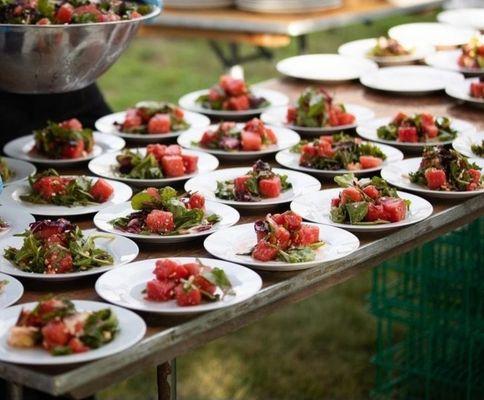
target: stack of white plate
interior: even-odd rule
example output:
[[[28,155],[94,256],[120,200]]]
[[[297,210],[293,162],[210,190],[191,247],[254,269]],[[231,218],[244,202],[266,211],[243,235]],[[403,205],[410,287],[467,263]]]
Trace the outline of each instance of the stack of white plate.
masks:
[[[167,7],[177,9],[206,9],[213,8],[228,7],[234,4],[234,0],[165,0],[163,4]]]
[[[314,11],[341,6],[342,0],[236,0],[236,4],[237,8],[247,11],[263,13],[297,13],[299,12],[304,13],[310,11]]]

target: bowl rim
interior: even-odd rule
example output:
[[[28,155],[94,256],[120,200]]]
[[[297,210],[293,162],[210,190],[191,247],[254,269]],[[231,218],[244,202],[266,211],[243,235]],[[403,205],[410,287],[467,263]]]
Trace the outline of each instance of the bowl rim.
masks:
[[[98,26],[110,25],[130,23],[139,22],[155,17],[160,14],[162,10],[160,6],[150,5],[154,8],[151,12],[139,18],[133,19],[113,21],[98,22],[94,22],[74,24],[51,24],[47,25],[25,24],[4,24],[0,23],[0,28],[8,28],[33,29],[37,29],[68,28]]]

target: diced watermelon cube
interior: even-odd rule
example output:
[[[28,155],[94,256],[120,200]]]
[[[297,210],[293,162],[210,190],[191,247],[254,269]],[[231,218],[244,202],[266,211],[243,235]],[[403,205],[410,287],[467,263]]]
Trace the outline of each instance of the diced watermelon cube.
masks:
[[[169,156],[167,155],[162,158],[162,169],[165,176],[170,177],[176,177],[183,176],[186,170],[185,167],[182,156],[176,155],[171,155]]]
[[[174,298],[174,290],[177,282],[170,280],[164,280],[162,281],[155,279],[147,282],[146,289],[146,299],[154,301],[167,301]]]
[[[398,141],[403,142],[417,142],[419,141],[416,127],[401,127],[399,128],[398,129]]]
[[[259,134],[247,131],[242,131],[241,135],[241,139],[242,149],[245,151],[257,151],[261,149],[262,147],[262,139],[260,135]]]
[[[279,196],[281,192],[282,188],[281,183],[279,176],[274,176],[273,178],[267,179],[260,179],[258,184],[258,188],[260,193],[262,197],[270,198],[274,198]]]
[[[171,126],[171,122],[169,114],[156,114],[149,120],[147,128],[148,133],[153,134],[161,134],[170,132]]]
[[[269,261],[276,259],[278,253],[278,249],[274,246],[264,240],[262,240],[257,243],[252,252],[252,257],[256,259],[264,262]]]
[[[154,233],[168,233],[174,229],[174,220],[172,212],[157,210],[153,210],[146,216],[146,225],[149,230]]]
[[[376,167],[380,166],[383,162],[381,158],[373,156],[360,156],[359,161],[362,169],[376,168]]]
[[[105,202],[110,198],[114,191],[114,188],[105,180],[101,178],[99,178],[96,182],[91,188],[90,193],[94,198],[97,201],[101,203]]]
[[[386,216],[390,222],[398,222],[406,218],[406,211],[407,207],[403,199],[398,198],[382,197],[380,200],[380,204],[381,204],[386,215]]]
[[[235,191],[240,193],[245,192],[247,191],[246,184],[246,183],[251,177],[247,175],[246,175],[235,178],[234,181]]]
[[[319,227],[311,225],[302,224],[300,229],[294,232],[293,233],[293,243],[297,246],[303,247],[315,243],[319,241]]]
[[[437,190],[441,188],[446,185],[447,180],[446,176],[445,171],[440,169],[434,168],[428,168],[425,172],[425,180],[426,178],[428,188],[432,190]]]
[[[194,173],[197,169],[198,160],[198,156],[194,155],[190,155],[184,154],[182,156],[184,165],[185,167],[185,173],[189,174]]]

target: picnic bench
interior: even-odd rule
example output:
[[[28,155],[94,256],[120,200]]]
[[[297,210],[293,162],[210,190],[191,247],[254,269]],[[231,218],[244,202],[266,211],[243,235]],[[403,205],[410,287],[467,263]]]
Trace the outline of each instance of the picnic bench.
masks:
[[[34,388],[53,395],[68,395],[76,399],[82,399],[135,375],[145,368],[158,367],[158,395],[160,400],[174,399],[176,395],[176,380],[173,361],[177,357],[224,335],[228,334],[273,312],[354,277],[364,271],[400,254],[422,245],[471,222],[484,214],[484,194],[467,199],[456,200],[430,199],[434,207],[434,212],[428,219],[413,225],[385,233],[357,234],[362,246],[348,257],[300,272],[259,272],[263,280],[263,289],[249,300],[231,307],[199,315],[179,318],[156,315],[141,314],[148,326],[147,334],[138,344],[119,354],[85,364],[59,367],[35,367],[0,363],[0,377],[9,382],[11,399],[22,399],[22,386]],[[392,115],[399,111],[424,111],[437,115],[447,115],[474,123],[480,130],[484,129],[482,110],[456,103],[442,93],[419,97],[402,97],[368,90],[354,82],[329,86],[330,91],[335,93],[339,101],[359,104],[373,109],[378,117]],[[47,293],[53,293],[71,298],[101,301],[94,289],[95,277],[53,284],[24,279],[25,291],[20,303],[35,301]],[[181,256],[209,256],[203,248],[201,239],[192,242],[149,246],[142,244],[139,259]],[[259,85],[286,93],[294,100],[308,83],[286,79],[275,79]],[[241,212],[241,223],[252,222],[265,215],[265,211]],[[92,217],[78,217],[77,222],[84,228],[93,228]],[[88,174],[86,169],[64,169],[63,173]],[[247,164],[223,161],[220,167],[243,166]],[[337,186],[329,179],[323,179],[323,189]],[[282,211],[284,207],[270,211]]]

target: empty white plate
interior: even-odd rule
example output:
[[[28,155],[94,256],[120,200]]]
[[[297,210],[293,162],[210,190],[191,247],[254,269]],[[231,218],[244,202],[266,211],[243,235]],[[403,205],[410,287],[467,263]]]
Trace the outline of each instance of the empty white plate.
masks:
[[[130,199],[132,195],[132,189],[126,184],[108,179],[109,184],[114,188],[114,192],[108,201],[103,203],[98,203],[88,204],[84,206],[60,206],[52,204],[36,204],[21,200],[20,196],[30,193],[30,185],[26,182],[6,187],[0,197],[0,204],[9,207],[21,208],[26,211],[34,215],[47,216],[71,216],[89,214],[94,213],[111,205],[122,203]],[[92,179],[94,184],[98,178],[87,176],[87,178]]]
[[[347,256],[359,248],[359,239],[348,231],[328,225],[312,224],[307,225],[315,225],[319,227],[320,234],[319,239],[325,243],[322,247],[315,250],[315,259],[312,261],[297,263],[291,263],[280,261],[271,261],[263,262],[255,259],[250,255],[242,255],[248,253],[257,242],[256,234],[253,223],[249,223],[235,226],[216,232],[205,239],[204,246],[207,251],[214,256],[222,259],[247,265],[253,268],[270,271],[295,271],[323,265],[328,262],[336,260]]]
[[[215,131],[218,125],[213,125],[207,128],[196,130],[192,129],[180,135],[177,141],[180,146],[188,149],[197,150],[215,155],[220,158],[238,160],[259,158],[293,146],[297,144],[300,140],[300,136],[292,130],[281,127],[268,126],[267,128],[272,129],[277,139],[277,143],[266,147],[261,150],[255,151],[242,151],[244,150],[229,151],[218,149],[213,149],[203,148],[197,145],[205,132],[209,129]],[[237,124],[238,128],[242,130],[244,124]]]
[[[4,362],[19,364],[36,365],[62,365],[80,363],[95,360],[113,355],[131,347],[144,337],[146,330],[146,325],[142,318],[133,312],[120,307],[111,305],[101,302],[78,300],[73,300],[74,305],[78,311],[97,311],[108,308],[116,315],[119,325],[119,330],[113,340],[97,349],[93,349],[87,352],[81,353],[58,356],[54,356],[40,346],[33,348],[17,348],[9,346],[7,342],[10,329],[15,325],[22,310],[31,310],[37,306],[38,302],[26,303],[10,307],[3,310],[0,314],[0,360]]]
[[[413,224],[428,218],[433,213],[433,207],[428,201],[420,197],[404,192],[397,192],[400,198],[411,201],[410,207],[404,220],[398,222],[383,224],[373,224],[369,223],[361,224],[346,224],[333,222],[330,217],[331,204],[331,200],[338,197],[340,193],[343,189],[338,188],[324,190],[299,197],[291,203],[291,210],[297,213],[307,220],[318,223],[331,225],[356,232],[376,232],[394,229]]]
[[[139,242],[154,243],[171,243],[188,241],[208,235],[217,230],[232,226],[238,222],[240,218],[240,214],[233,208],[229,206],[211,201],[206,201],[205,210],[207,215],[216,214],[220,217],[220,221],[214,224],[211,229],[192,232],[187,234],[177,235],[143,234],[137,234],[123,231],[118,229],[112,225],[111,221],[117,218],[126,216],[140,210],[133,210],[130,202],[115,205],[103,209],[94,216],[93,222],[97,228],[106,232],[115,234],[127,237]]]
[[[175,300],[165,301],[153,301],[145,299],[144,292],[147,282],[156,278],[153,273],[157,259],[149,259],[128,264],[119,269],[108,272],[99,277],[95,285],[96,293],[105,300],[123,307],[139,311],[161,314],[176,315],[184,315],[205,312],[225,308],[244,301],[255,295],[262,286],[262,280],[258,274],[243,266],[229,262],[207,258],[181,257],[169,257],[170,259],[182,264],[195,262],[199,261],[206,266],[223,269],[233,288],[234,295],[226,295],[222,300],[211,302],[206,302],[193,306],[178,306]]]
[[[7,165],[12,172],[12,175],[9,180],[3,182],[4,186],[15,184],[22,181],[27,180],[29,176],[35,174],[37,170],[35,166],[32,163],[25,161],[13,158],[5,157],[1,157],[7,164]]]
[[[378,39],[376,38],[370,38],[368,39],[364,39],[348,42],[342,45],[338,49],[338,53],[344,56],[355,57],[368,58],[380,64],[388,65],[393,64],[400,64],[411,63],[415,61],[421,60],[434,51],[432,46],[418,44],[414,46],[408,46],[407,48],[410,52],[410,54],[406,55],[379,57],[370,54],[371,50],[376,46]]]
[[[252,94],[257,97],[264,97],[270,104],[266,107],[256,109],[252,109],[240,111],[224,110],[214,110],[202,107],[196,100],[201,96],[208,94],[209,89],[200,90],[185,95],[179,99],[179,104],[182,108],[214,117],[223,118],[227,120],[230,119],[236,119],[245,118],[258,115],[267,109],[274,107],[278,107],[287,105],[289,101],[288,97],[284,94],[273,90],[260,88],[255,87],[250,87]]]
[[[468,75],[477,76],[484,75],[484,68],[468,68],[462,67],[458,64],[458,60],[463,51],[459,50],[451,50],[449,51],[441,51],[428,55],[425,59],[426,64],[436,68],[458,72]]]
[[[448,10],[441,12],[437,15],[437,19],[439,22],[449,24],[454,26],[468,28],[478,30],[484,30],[484,8],[458,8],[456,9]]]
[[[210,154],[205,153],[201,151],[185,150],[181,154],[194,155],[198,156],[198,170],[191,174],[187,174],[177,177],[166,177],[159,179],[139,179],[124,177],[119,174],[116,170],[118,164],[116,157],[123,152],[113,152],[102,155],[90,161],[88,165],[89,170],[95,174],[103,177],[124,182],[133,186],[142,187],[157,187],[171,184],[175,182],[183,181],[202,173],[206,173],[215,170],[219,164],[217,158]],[[138,149],[131,149],[134,151],[138,150],[142,156],[146,154],[146,148],[140,148]]]
[[[119,268],[119,266],[133,261],[138,255],[139,249],[135,242],[125,237],[117,235],[107,235],[95,229],[83,230],[84,238],[87,239],[91,236],[96,235],[105,235],[94,240],[94,242],[97,248],[107,251],[113,258],[113,264],[105,266],[91,268],[84,271],[54,274],[44,274],[24,271],[18,268],[11,262],[0,255],[0,271],[9,275],[24,278],[49,281],[60,281],[71,280],[88,276],[102,273],[113,268]],[[13,247],[19,249],[23,246],[24,237],[11,237],[2,241],[2,248]]]
[[[335,81],[333,82],[354,80],[365,74],[378,69],[377,64],[370,60],[344,56],[336,54],[312,54],[310,55],[301,55],[285,59],[279,62],[276,66],[277,70],[282,74],[291,77],[300,79],[320,81]]]
[[[484,98],[478,98],[470,96],[470,86],[472,82],[478,82],[480,78],[471,78],[464,81],[454,82],[456,83],[450,83],[445,89],[446,93],[450,96],[456,99],[461,100],[478,107],[484,107]]]
[[[325,133],[339,132],[343,130],[353,129],[362,122],[374,117],[374,112],[368,108],[356,105],[344,103],[344,106],[347,112],[355,116],[355,123],[348,125],[344,125],[332,127],[331,126],[325,127],[303,127],[287,123],[287,107],[272,108],[265,112],[261,116],[261,120],[268,124],[279,126],[284,126],[302,134],[318,136]]]
[[[33,135],[24,136],[13,140],[7,143],[3,149],[6,154],[11,157],[28,161],[35,163],[50,166],[48,167],[65,166],[80,163],[88,161],[101,154],[119,150],[125,147],[126,143],[122,138],[109,134],[97,132],[93,132],[93,135],[95,143],[92,151],[87,156],[73,159],[52,159],[30,152],[34,146],[35,143]]]
[[[357,127],[357,133],[364,139],[374,142],[382,143],[393,146],[405,151],[422,151],[425,146],[446,145],[452,143],[452,140],[445,141],[423,142],[419,142],[415,143],[411,142],[402,142],[383,139],[379,138],[377,134],[377,131],[379,127],[389,124],[393,119],[393,117],[384,117],[365,122]],[[457,136],[466,133],[473,134],[477,129],[470,122],[452,118],[451,121],[451,128],[457,131]]]
[[[447,85],[453,83],[463,81],[464,77],[460,74],[455,72],[445,71],[426,66],[400,66],[398,67],[390,67],[382,68],[377,71],[371,72],[361,77],[360,82],[365,86],[372,89],[410,95],[421,95],[437,91],[444,90]]]
[[[452,199],[465,198],[475,196],[479,194],[484,193],[484,189],[472,191],[448,191],[430,190],[425,186],[412,183],[409,178],[409,174],[417,171],[420,165],[422,158],[418,157],[419,158],[409,158],[397,163],[390,164],[382,169],[381,174],[382,178],[392,185],[400,188],[432,197],[441,198],[448,198]],[[469,162],[475,162],[479,167],[484,168],[484,159],[471,158]]]
[[[185,190],[189,191],[202,193],[207,199],[230,205],[242,209],[250,209],[265,208],[276,205],[291,202],[295,197],[319,190],[321,186],[320,182],[315,178],[309,175],[303,173],[276,168],[271,169],[273,172],[280,175],[287,175],[289,181],[294,187],[282,193],[276,198],[268,198],[255,202],[244,202],[233,200],[229,200],[219,199],[215,194],[217,187],[217,181],[222,181],[231,180],[244,175],[252,168],[243,166],[242,168],[231,168],[218,170],[208,174],[198,176],[191,179],[185,184]]]
[[[430,22],[425,22],[421,23],[411,23],[395,26],[389,29],[388,34],[390,37],[397,40],[401,43],[408,45],[424,44],[442,48],[456,47],[467,43],[477,32],[473,29],[458,27],[444,23]]]
[[[471,145],[482,145],[484,138],[484,131],[475,133],[462,135],[456,138],[452,143],[453,148],[460,153],[467,157],[474,158],[481,157],[472,152]]]
[[[348,170],[344,169],[336,170],[326,170],[304,167],[299,165],[300,155],[299,153],[295,153],[288,150],[281,151],[276,154],[276,161],[283,166],[292,169],[323,177],[332,177],[347,173],[352,173],[356,175],[368,174],[380,171],[384,166],[396,161],[399,161],[403,159],[403,153],[397,149],[387,145],[379,144],[375,146],[380,148],[383,153],[387,156],[387,159],[382,162],[382,164],[377,167],[357,170]]]
[[[178,136],[185,131],[170,132],[162,134],[150,134],[128,133],[122,132],[115,123],[120,124],[124,122],[126,114],[127,112],[123,111],[104,116],[96,121],[95,125],[97,130],[104,133],[114,134],[129,140],[144,143],[150,143],[173,138]],[[209,118],[204,115],[184,110],[184,118],[190,125],[190,129],[207,127],[210,123]]]
[[[6,274],[0,273],[0,282],[5,283],[0,291],[0,309],[5,308],[13,304],[19,300],[22,296],[24,292],[24,288],[20,281]]]

